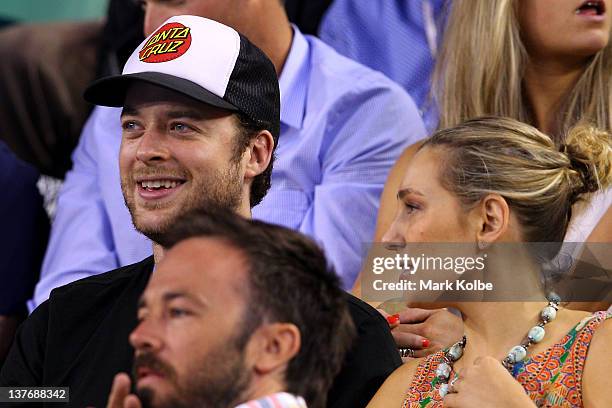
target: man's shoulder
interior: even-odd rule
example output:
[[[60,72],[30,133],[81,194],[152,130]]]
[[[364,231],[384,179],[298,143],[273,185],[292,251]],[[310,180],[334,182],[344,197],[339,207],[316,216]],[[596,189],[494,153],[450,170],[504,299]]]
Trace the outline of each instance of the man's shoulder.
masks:
[[[50,303],[63,298],[74,299],[75,295],[81,295],[78,297],[85,297],[101,293],[101,291],[111,291],[115,288],[122,290],[126,285],[127,282],[143,281],[145,285],[153,269],[154,263],[153,257],[151,256],[137,263],[121,267],[111,271],[81,279],[63,286],[57,288],[52,291],[50,297]]]
[[[306,35],[305,36],[310,46],[311,54],[310,66],[311,72],[311,79],[316,79],[316,86],[320,86],[322,82],[331,84],[335,89],[355,92],[357,90],[361,92],[376,90],[383,90],[398,98],[410,98],[407,92],[399,85],[380,72],[342,55],[330,46],[314,36]]]
[[[378,311],[366,303],[350,294],[346,293],[345,297],[358,334],[352,347],[346,355],[343,367],[336,378],[328,396],[328,405],[337,408],[364,406],[370,400],[386,379],[395,369],[401,365],[401,361],[387,322]]]
[[[348,306],[355,325],[357,327],[361,324],[367,321],[381,324],[387,331],[389,325],[378,311],[367,303],[347,292],[345,295]]]
[[[117,107],[95,106],[91,113],[83,130],[82,135],[92,133],[98,141],[98,143],[113,143],[121,141],[121,135],[120,118],[122,109]]]
[[[131,365],[131,354],[127,338],[137,323],[137,301],[146,285],[154,266],[152,256],[138,263],[130,265],[102,274],[82,279],[53,290],[49,299],[36,308],[21,326],[2,372],[0,383],[18,385],[71,385],[71,402],[74,390],[75,401],[102,399],[106,397],[114,372],[128,370]],[[99,405],[90,403],[82,404],[74,402],[80,406]]]
[[[53,290],[47,304],[47,347],[56,351],[55,356],[47,356],[47,362],[64,366],[55,360],[59,358],[69,362],[78,357],[71,354],[78,350],[96,350],[107,347],[106,345],[116,342],[117,350],[124,345],[131,330],[135,327],[138,301],[147,284],[154,265],[152,256],[140,262],[105,273],[80,280]]]

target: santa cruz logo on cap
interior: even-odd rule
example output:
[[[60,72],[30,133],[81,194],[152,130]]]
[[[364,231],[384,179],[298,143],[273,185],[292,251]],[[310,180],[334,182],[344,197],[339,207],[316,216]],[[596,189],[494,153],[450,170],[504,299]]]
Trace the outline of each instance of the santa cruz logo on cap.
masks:
[[[139,58],[142,62],[151,63],[156,63],[174,60],[184,54],[190,47],[192,38],[190,28],[176,22],[172,22],[164,25],[155,33],[151,35],[139,53]]]

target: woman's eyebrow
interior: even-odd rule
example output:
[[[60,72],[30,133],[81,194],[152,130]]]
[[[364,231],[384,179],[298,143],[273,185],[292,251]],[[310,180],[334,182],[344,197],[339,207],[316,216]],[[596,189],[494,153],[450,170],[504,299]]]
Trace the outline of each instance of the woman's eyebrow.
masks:
[[[404,198],[406,195],[411,194],[420,196],[424,196],[425,195],[421,192],[417,190],[410,188],[404,188],[400,190],[399,190],[397,194],[397,198],[400,200]]]

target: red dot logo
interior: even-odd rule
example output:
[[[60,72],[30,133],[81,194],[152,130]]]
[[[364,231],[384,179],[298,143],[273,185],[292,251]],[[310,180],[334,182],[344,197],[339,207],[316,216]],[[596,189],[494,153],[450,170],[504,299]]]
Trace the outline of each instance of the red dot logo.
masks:
[[[189,49],[192,40],[190,28],[176,22],[172,22],[164,25],[149,37],[147,41],[139,53],[139,57],[140,61],[148,63],[157,63],[171,61],[181,56]]]

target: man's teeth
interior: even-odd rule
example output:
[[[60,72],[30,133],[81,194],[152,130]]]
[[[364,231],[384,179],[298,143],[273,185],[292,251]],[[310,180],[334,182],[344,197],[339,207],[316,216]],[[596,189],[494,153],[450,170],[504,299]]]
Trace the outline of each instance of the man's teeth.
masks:
[[[154,180],[152,181],[143,181],[140,183],[143,188],[173,188],[180,184],[180,183],[176,181],[166,180]]]

